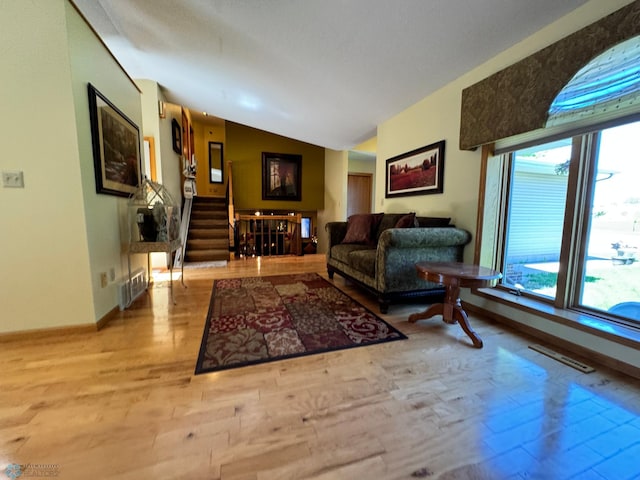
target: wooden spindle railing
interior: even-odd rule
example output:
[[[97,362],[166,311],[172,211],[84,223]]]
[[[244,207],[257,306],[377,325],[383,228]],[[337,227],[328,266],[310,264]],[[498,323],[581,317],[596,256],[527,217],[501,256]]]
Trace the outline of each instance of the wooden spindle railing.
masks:
[[[228,227],[229,243],[231,248],[235,249],[235,235],[234,237],[235,230],[234,228],[235,216],[233,195],[232,172],[232,162],[228,160],[228,166],[227,185],[226,190],[227,194],[228,214]]]

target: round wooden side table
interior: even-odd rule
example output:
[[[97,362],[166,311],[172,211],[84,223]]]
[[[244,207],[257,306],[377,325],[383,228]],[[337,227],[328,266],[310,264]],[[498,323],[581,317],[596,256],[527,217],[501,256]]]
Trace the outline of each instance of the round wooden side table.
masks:
[[[439,314],[443,316],[443,321],[450,324],[459,323],[464,332],[469,336],[475,348],[483,348],[482,340],[469,324],[468,317],[461,305],[460,296],[460,288],[471,288],[494,287],[502,276],[500,272],[480,266],[454,262],[417,262],[416,269],[419,277],[425,280],[444,285],[446,289],[444,303],[433,304],[424,311],[410,315],[408,321],[412,323],[422,319],[427,319]]]

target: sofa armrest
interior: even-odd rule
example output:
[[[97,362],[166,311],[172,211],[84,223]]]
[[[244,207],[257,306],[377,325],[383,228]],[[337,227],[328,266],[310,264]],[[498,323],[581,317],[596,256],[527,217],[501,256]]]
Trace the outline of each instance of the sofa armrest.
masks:
[[[393,291],[405,291],[438,287],[434,283],[424,281],[418,278],[415,268],[416,263],[422,261],[445,261],[449,262],[462,261],[464,246],[470,242],[471,234],[465,230],[452,227],[421,227],[401,229],[393,228],[385,230],[381,235],[377,245],[376,258],[376,279],[377,289],[384,292]]]
[[[378,249],[395,248],[409,248],[456,246],[463,246],[470,242],[471,238],[471,234],[467,231],[459,228],[451,227],[421,227],[417,228],[407,228],[403,229],[395,228],[385,230],[381,235],[378,244]]]
[[[328,239],[329,243],[328,248],[328,255],[330,255],[331,249],[334,245],[340,244],[344,238],[346,234],[347,228],[347,222],[328,222],[325,226],[325,230],[328,234]]]

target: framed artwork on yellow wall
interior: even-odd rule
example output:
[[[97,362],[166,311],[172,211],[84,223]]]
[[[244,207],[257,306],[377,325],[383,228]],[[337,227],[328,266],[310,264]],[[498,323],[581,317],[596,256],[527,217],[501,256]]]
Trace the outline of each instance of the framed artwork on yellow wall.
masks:
[[[213,184],[220,184],[224,183],[224,166],[223,143],[210,141],[208,142],[209,150],[209,182]]]
[[[286,200],[301,201],[301,173],[302,155],[294,154],[286,154],[262,152],[262,200]]]

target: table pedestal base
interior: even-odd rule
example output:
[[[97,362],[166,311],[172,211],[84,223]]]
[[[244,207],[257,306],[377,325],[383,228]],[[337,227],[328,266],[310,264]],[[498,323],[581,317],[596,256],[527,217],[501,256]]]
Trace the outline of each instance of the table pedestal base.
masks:
[[[442,315],[444,322],[450,324],[458,323],[472,341],[474,347],[479,348],[483,348],[483,341],[472,328],[469,323],[467,314],[462,307],[459,296],[460,288],[459,286],[452,285],[447,287],[444,303],[434,304],[429,307],[423,312],[415,313],[409,316],[408,320],[411,324],[422,319],[427,319],[437,315]]]

